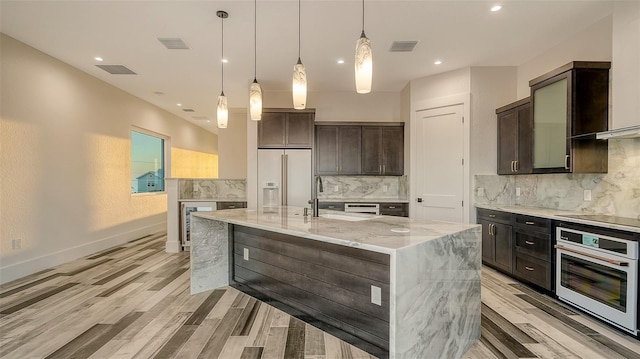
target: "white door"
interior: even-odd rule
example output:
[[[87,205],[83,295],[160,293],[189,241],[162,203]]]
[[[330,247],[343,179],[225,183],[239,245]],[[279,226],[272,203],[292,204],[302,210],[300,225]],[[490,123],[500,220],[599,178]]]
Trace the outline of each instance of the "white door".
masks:
[[[309,207],[309,202],[312,198],[312,161],[311,150],[291,150],[287,149],[284,153],[286,157],[287,189],[286,195],[287,205],[292,206],[305,207]]]
[[[464,143],[463,105],[453,105],[444,107],[416,111],[416,140],[415,146],[416,168],[411,169],[415,174],[416,187],[414,192],[415,210],[412,217],[420,219],[448,221],[462,223],[464,222],[463,200],[464,190],[464,173],[463,169]]]

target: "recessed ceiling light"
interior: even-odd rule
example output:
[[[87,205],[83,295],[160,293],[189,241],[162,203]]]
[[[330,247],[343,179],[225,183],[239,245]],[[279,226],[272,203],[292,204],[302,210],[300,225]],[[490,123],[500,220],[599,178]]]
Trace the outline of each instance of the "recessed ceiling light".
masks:
[[[340,59],[336,61],[338,62],[336,63],[340,64],[344,64],[346,62],[342,59]]]
[[[183,105],[180,103],[175,104],[179,107],[180,107]]]
[[[438,65],[442,64],[442,61],[441,60],[437,60],[433,63],[436,65]]]
[[[492,12],[496,12],[502,9],[502,6],[500,5],[496,5],[492,7],[491,10]]]
[[[94,59],[99,62],[102,62],[103,60],[103,58],[99,57],[95,57]]]
[[[226,59],[222,59],[223,64],[224,63],[228,63],[228,60]]]

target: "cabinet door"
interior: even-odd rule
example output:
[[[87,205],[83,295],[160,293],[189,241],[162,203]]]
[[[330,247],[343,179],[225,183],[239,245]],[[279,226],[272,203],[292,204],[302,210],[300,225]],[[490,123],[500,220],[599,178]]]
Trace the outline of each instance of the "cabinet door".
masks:
[[[482,261],[492,265],[494,264],[495,252],[494,253],[495,245],[495,240],[492,234],[492,229],[491,222],[483,220],[479,220],[478,223],[482,225]]]
[[[565,75],[545,81],[532,87],[533,119],[534,132],[533,141],[533,164],[534,172],[540,173],[551,172],[569,172],[568,159],[567,128],[570,105],[568,93],[570,88],[570,72]]]
[[[314,121],[314,114],[310,113],[288,113],[286,121],[286,148],[312,148]]]
[[[493,229],[495,244],[495,265],[500,268],[508,272],[512,272],[512,255],[513,251],[512,240],[512,226],[497,223],[493,223],[494,227]]]
[[[285,126],[287,114],[285,113],[279,113],[270,112],[262,114],[262,119],[258,123],[258,148],[283,148],[285,145]]]
[[[339,174],[348,175],[354,175],[361,174],[361,167],[362,163],[361,158],[362,151],[361,140],[361,126],[340,126],[338,133],[339,138],[338,143],[338,170]]]
[[[377,175],[382,174],[382,128],[378,126],[362,126],[362,174]]]
[[[339,126],[316,126],[316,146],[315,150],[316,156],[316,175],[333,175],[338,174],[339,167],[338,152],[338,140]]]
[[[498,154],[497,173],[502,175],[509,174],[513,174],[515,171],[515,166],[518,137],[518,112],[514,109],[498,114],[497,118],[498,132]]]
[[[533,167],[533,119],[531,115],[531,108],[529,104],[518,107],[516,110],[518,122],[517,135],[517,155],[516,172],[520,174],[528,174],[532,173]]]
[[[404,127],[382,127],[382,156],[383,158],[382,163],[383,167],[382,171],[384,175],[403,175],[404,169]]]

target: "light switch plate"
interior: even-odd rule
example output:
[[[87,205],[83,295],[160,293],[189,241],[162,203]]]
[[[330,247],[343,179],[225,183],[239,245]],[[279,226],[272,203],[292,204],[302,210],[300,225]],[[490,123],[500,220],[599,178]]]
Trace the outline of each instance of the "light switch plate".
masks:
[[[371,302],[374,304],[381,306],[381,288],[376,286],[371,285]]]
[[[384,193],[388,192],[388,185],[384,185],[383,187],[383,191]]]
[[[334,192],[339,192],[339,185],[335,185],[334,188]]]
[[[248,261],[249,259],[249,252],[248,248],[243,248],[243,256],[244,260]]]
[[[584,201],[591,201],[592,199],[592,195],[591,190],[586,190],[585,188],[584,193]]]
[[[485,189],[481,187],[477,189],[477,195],[481,197],[485,195]]]
[[[518,198],[521,194],[520,188],[518,187],[516,187],[516,195]]]

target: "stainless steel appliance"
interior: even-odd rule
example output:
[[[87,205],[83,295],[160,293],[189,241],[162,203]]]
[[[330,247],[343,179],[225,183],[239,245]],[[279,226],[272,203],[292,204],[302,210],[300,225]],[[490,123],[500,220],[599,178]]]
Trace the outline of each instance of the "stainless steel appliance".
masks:
[[[258,208],[270,208],[283,205],[307,207],[309,201],[312,197],[312,158],[310,149],[258,149],[258,185],[260,186],[258,198]]]
[[[181,201],[180,204],[180,229],[181,245],[184,247],[190,247],[190,225],[191,213],[199,211],[212,211],[216,210],[216,202],[198,201]]]
[[[380,208],[379,204],[361,203],[345,203],[345,212],[360,213],[365,213],[379,215],[380,213]]]
[[[638,241],[633,239],[633,234],[626,235],[621,232],[595,230],[588,226],[561,223],[556,229],[556,293],[560,299],[574,305],[615,326],[635,335],[638,335]]]

